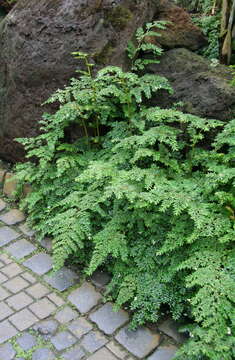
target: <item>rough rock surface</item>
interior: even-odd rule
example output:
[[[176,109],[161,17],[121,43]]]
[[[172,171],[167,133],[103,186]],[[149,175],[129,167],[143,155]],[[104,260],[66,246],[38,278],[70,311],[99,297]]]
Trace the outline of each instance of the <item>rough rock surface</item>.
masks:
[[[142,1],[124,0],[20,0],[0,24],[0,157],[10,161],[22,160],[24,156],[21,146],[12,140],[18,137],[33,136],[38,133],[38,122],[43,112],[49,110],[45,107],[41,108],[41,103],[45,101],[56,89],[61,88],[68,83],[68,79],[75,75],[75,70],[78,66],[78,62],[71,56],[71,52],[80,50],[94,55],[94,60],[101,65],[107,63],[122,66],[126,60],[125,50],[128,42],[137,27],[142,25],[146,21],[151,21],[156,9],[155,1],[149,0]]]
[[[203,34],[200,28],[195,25],[192,21],[191,16],[182,8],[174,4],[168,0],[159,0],[158,5],[154,20],[164,20],[169,21],[166,30],[157,30],[162,36],[158,38],[155,37],[151,39],[151,42],[156,42],[161,45],[165,48],[170,49],[174,48],[183,47],[194,51],[199,49],[207,44],[207,39]]]
[[[212,67],[210,62],[202,57],[188,50],[179,48],[167,51],[161,58],[160,64],[156,64],[149,66],[149,70],[154,73],[168,78],[174,90],[174,94],[170,95],[165,92],[155,98],[152,104],[164,107],[168,107],[177,102],[184,102],[183,109],[187,112],[204,117],[213,118],[223,120],[229,120],[234,117],[235,103],[235,87],[230,86],[231,74],[229,68],[223,65]]]
[[[127,61],[125,49],[136,28],[153,19],[170,19],[174,20],[173,28],[169,27],[165,35],[161,37],[162,47],[184,46],[195,49],[201,46],[204,39],[199,30],[190,23],[189,16],[181,9],[177,7],[178,19],[175,15],[175,5],[168,0],[18,0],[18,2],[0,24],[0,158],[10,161],[20,161],[24,159],[24,154],[22,146],[13,140],[14,138],[36,136],[39,131],[38,123],[43,112],[54,110],[55,106],[40,106],[57,88],[63,88],[70,78],[74,76],[76,68],[81,65],[72,57],[71,52],[79,50],[92,54],[97,68],[109,64],[126,67]],[[171,78],[174,73],[175,61],[181,67],[180,74],[176,74],[178,86],[182,88],[179,97],[184,101],[184,95],[187,102],[188,86],[187,80],[183,77],[188,73],[183,69],[182,57],[179,52],[179,60],[169,57],[164,68],[164,59],[159,68]],[[224,101],[229,106],[231,101],[223,94],[219,100],[221,104],[217,103],[219,96],[210,93],[204,102],[213,102],[216,97],[216,106],[219,111],[224,111]],[[201,72],[200,66],[195,65],[197,71]],[[220,79],[218,84],[227,83]],[[169,66],[174,68],[169,73]],[[187,59],[188,67],[191,60]],[[197,104],[196,111],[201,106]],[[179,20],[178,26],[175,18]],[[199,76],[195,73],[192,77]],[[208,86],[203,91],[204,95]]]

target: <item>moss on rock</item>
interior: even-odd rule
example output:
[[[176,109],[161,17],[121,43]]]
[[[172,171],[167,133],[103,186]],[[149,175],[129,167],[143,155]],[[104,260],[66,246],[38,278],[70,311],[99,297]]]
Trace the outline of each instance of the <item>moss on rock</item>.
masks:
[[[120,5],[108,11],[107,15],[105,20],[106,24],[110,24],[117,30],[123,30],[127,26],[128,22],[132,20],[133,16],[132,12],[127,8],[123,6]]]

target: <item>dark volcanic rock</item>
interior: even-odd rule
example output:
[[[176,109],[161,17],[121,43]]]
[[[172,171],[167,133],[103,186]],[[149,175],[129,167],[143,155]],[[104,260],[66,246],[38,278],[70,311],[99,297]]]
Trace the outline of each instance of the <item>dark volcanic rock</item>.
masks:
[[[189,15],[177,7],[177,18],[175,5],[168,0],[19,0],[0,25],[0,158],[10,161],[20,161],[24,159],[24,152],[22,146],[13,139],[20,137],[30,137],[39,134],[39,121],[43,112],[55,110],[55,106],[40,106],[55,90],[68,84],[68,80],[76,74],[75,69],[83,65],[72,57],[71,52],[79,50],[93,55],[93,59],[96,64],[96,69],[109,64],[127,67],[126,46],[138,27],[154,19],[169,19],[174,20],[174,24],[167,29],[160,41],[163,47],[184,46],[193,49],[199,48],[205,40],[202,34],[190,21]],[[195,55],[177,50],[163,56],[161,64],[152,70],[170,78],[176,91],[175,95],[171,98],[163,99],[162,104],[167,104],[176,99],[188,102],[192,105],[192,111],[203,115],[216,113],[216,117],[225,117],[233,103],[232,98],[233,94],[226,82],[217,72],[210,69],[206,61]],[[205,105],[211,107],[206,110]]]
[[[20,0],[0,25],[0,158],[12,161],[21,160],[25,157],[21,146],[12,140],[18,137],[35,136],[38,132],[38,122],[43,112],[48,110],[47,107],[41,107],[41,103],[45,101],[51,93],[67,84],[69,78],[75,75],[75,70],[78,66],[78,62],[71,56],[71,52],[80,50],[94,55],[94,60],[101,66],[108,63],[121,66],[125,64],[126,58],[125,51],[128,41],[132,36],[138,26],[152,19],[156,8],[155,1],[149,0],[142,1],[125,0]]]
[[[170,49],[174,48],[183,47],[194,51],[199,49],[207,44],[207,38],[203,35],[202,30],[193,23],[190,15],[182,8],[174,4],[168,0],[160,0],[158,3],[157,11],[155,15],[154,20],[164,20],[169,21],[166,30],[157,30],[162,36],[158,38],[155,37],[151,39],[151,42],[156,42],[161,45],[165,48]]]
[[[186,49],[174,49],[166,52],[161,58],[160,64],[155,64],[148,67],[151,72],[168,78],[174,90],[174,94],[170,95],[164,92],[153,100],[153,104],[163,107],[169,107],[178,102],[184,102],[184,111],[204,117],[225,120],[229,120],[234,117],[235,103],[235,87],[230,86],[230,81],[232,77],[230,69],[226,66],[220,65],[213,67],[209,61],[198,55]]]

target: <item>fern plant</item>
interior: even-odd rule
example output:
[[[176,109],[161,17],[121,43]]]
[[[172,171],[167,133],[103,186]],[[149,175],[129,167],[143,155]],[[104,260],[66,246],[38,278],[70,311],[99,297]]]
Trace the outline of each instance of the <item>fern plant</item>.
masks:
[[[78,79],[72,79],[70,85],[54,94],[47,102],[60,102],[60,109],[54,114],[45,114],[41,123],[42,134],[35,138],[19,140],[25,147],[29,159],[38,159],[17,165],[18,178],[22,184],[31,182],[33,190],[21,203],[21,207],[29,213],[30,222],[42,237],[49,235],[53,237],[54,268],[58,269],[67,261],[75,260],[85,268],[85,272],[90,275],[100,266],[106,267],[113,276],[106,293],[116,300],[116,308],[128,304],[134,313],[132,323],[133,328],[148,321],[156,323],[163,310],[171,313],[174,319],[186,317],[190,339],[180,350],[176,358],[181,359],[232,360],[234,356],[235,341],[234,334],[235,323],[234,296],[235,292],[234,273],[235,252],[233,248],[235,220],[235,166],[235,119],[226,124],[216,120],[201,118],[175,110],[147,106],[145,102],[161,89],[173,92],[166,78],[148,74],[140,75],[135,72],[125,72],[116,67],[106,67],[93,76],[88,55],[75,54],[86,59],[88,70]],[[131,55],[133,69],[143,69],[136,62],[139,44]],[[71,128],[83,136],[72,138],[67,131]]]

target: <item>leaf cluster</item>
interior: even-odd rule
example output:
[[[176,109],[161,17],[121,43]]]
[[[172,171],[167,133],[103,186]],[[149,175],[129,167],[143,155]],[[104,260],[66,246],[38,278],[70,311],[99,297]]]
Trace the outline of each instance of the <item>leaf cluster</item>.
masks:
[[[19,140],[25,147],[29,159],[38,159],[17,165],[18,177],[22,184],[31,183],[33,190],[21,203],[22,208],[28,211],[31,223],[42,237],[48,235],[53,237],[54,268],[58,269],[67,261],[75,260],[84,266],[86,273],[90,275],[100,266],[106,267],[113,276],[107,293],[115,299],[117,308],[127,303],[134,313],[132,326],[136,327],[148,321],[156,322],[163,312],[170,312],[175,319],[185,318],[190,339],[179,351],[178,359],[233,360],[235,343],[234,330],[235,326],[234,299],[235,290],[234,275],[235,252],[233,246],[235,222],[235,119],[226,124],[216,120],[201,118],[172,109],[163,109],[146,105],[146,100],[157,95],[158,90],[172,91],[168,81],[164,78],[147,74],[142,75],[132,72],[125,72],[116,67],[108,67],[101,70],[94,76],[90,73],[85,73],[78,79],[72,79],[70,85],[54,94],[47,102],[60,102],[60,109],[55,114],[45,114],[41,123],[42,134],[34,138]],[[81,137],[70,138],[66,135],[72,126],[81,130]]]

